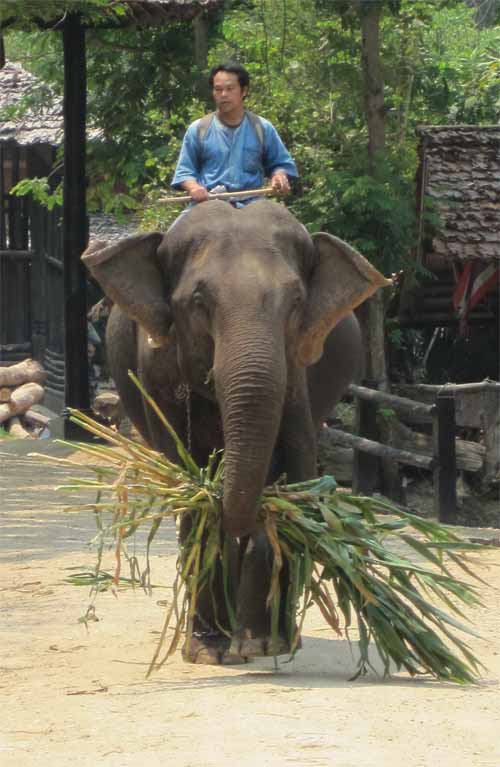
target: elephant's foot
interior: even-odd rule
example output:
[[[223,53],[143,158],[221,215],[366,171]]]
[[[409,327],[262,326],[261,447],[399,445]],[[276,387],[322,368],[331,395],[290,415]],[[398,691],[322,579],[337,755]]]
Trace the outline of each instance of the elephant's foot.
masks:
[[[233,653],[231,646],[231,640],[222,634],[209,634],[197,633],[192,635],[188,648],[187,639],[182,650],[182,656],[184,661],[188,663],[211,665],[235,665],[249,662],[244,653]]]
[[[278,635],[275,640],[270,636],[261,637],[257,636],[253,636],[249,630],[245,630],[243,633],[233,637],[230,645],[229,652],[233,655],[239,655],[246,658],[270,656],[272,657],[291,653],[291,647],[289,641],[281,635]],[[301,641],[299,638],[298,646],[299,650],[301,646]]]

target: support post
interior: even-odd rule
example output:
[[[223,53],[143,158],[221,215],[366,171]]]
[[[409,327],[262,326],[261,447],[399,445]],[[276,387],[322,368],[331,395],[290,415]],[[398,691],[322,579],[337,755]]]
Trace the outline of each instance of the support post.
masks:
[[[438,396],[436,401],[437,409],[433,421],[433,438],[435,463],[434,474],[434,510],[440,522],[447,524],[456,524],[457,520],[456,471],[455,418],[455,401],[454,396],[444,394]]]
[[[355,448],[354,452],[352,485],[354,494],[371,496],[377,484],[380,461],[378,457]],[[377,406],[376,402],[356,397],[356,429],[358,436],[374,441],[379,441],[379,434],[377,422]],[[365,381],[363,385],[371,389],[376,389],[378,385],[376,381]]]
[[[65,406],[86,410],[90,407],[88,377],[86,275],[80,257],[86,246],[88,238],[88,226],[86,212],[85,148],[86,136],[86,89],[85,32],[81,25],[80,16],[69,12],[64,22],[63,33],[64,57],[64,197],[63,220],[64,277],[65,365]],[[66,409],[63,414],[65,439],[82,438],[82,432],[71,423]]]

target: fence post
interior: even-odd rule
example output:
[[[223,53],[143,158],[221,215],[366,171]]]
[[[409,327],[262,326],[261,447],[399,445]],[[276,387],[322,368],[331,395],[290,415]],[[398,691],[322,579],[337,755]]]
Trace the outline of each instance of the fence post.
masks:
[[[433,417],[433,438],[435,465],[434,472],[434,510],[440,522],[454,525],[457,521],[456,472],[455,414],[455,396],[444,393],[439,395],[436,400],[436,412]]]
[[[377,457],[356,449],[354,451],[352,486],[354,494],[371,496],[377,484],[380,461]],[[356,431],[359,436],[375,441],[379,441],[379,432],[377,422],[377,404],[360,398],[356,396]],[[377,390],[378,382],[371,380],[363,381],[363,386]]]

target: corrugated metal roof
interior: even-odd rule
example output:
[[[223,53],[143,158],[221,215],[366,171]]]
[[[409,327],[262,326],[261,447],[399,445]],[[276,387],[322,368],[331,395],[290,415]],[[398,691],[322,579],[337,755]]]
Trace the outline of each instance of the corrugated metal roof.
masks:
[[[500,126],[446,126],[432,127],[424,126],[419,128],[421,168],[424,192],[436,202],[441,222],[440,231],[432,238],[432,248],[426,250],[425,259],[428,264],[434,261],[464,261],[471,258],[485,260],[500,259]]]

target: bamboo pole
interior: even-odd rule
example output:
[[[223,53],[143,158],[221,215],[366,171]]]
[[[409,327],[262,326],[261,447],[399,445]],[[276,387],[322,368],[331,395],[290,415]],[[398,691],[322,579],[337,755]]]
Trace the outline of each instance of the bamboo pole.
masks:
[[[213,194],[209,193],[209,200],[222,200],[243,199],[258,196],[276,196],[277,194],[276,190],[271,187],[263,187],[265,188],[243,190],[231,192],[222,192]],[[162,197],[157,201],[163,204],[182,204],[192,202],[194,202],[190,195],[178,195],[180,196]]]

